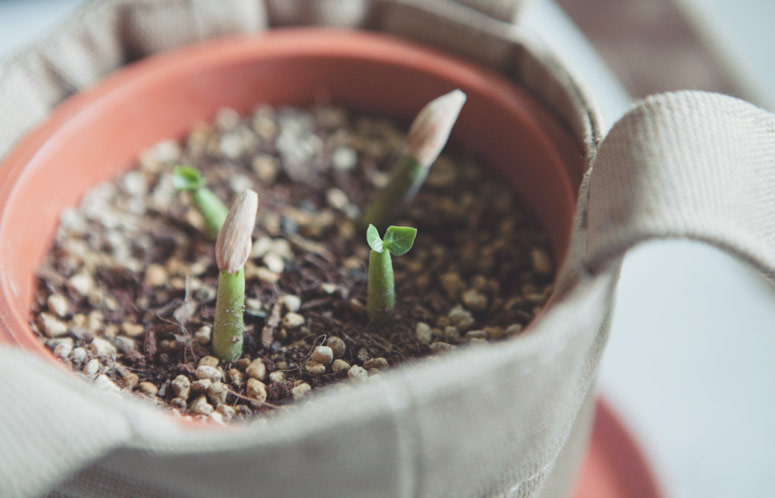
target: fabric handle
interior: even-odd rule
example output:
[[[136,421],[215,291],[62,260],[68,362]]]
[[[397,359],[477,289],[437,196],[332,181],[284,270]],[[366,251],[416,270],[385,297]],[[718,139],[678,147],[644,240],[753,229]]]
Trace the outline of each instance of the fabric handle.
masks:
[[[593,163],[588,192],[586,244],[583,265],[592,273],[600,272],[622,257],[628,249],[643,241],[666,238],[688,238],[710,243],[747,261],[775,282],[775,115],[735,98],[702,92],[686,91],[654,96],[641,101],[614,126],[603,142]]]

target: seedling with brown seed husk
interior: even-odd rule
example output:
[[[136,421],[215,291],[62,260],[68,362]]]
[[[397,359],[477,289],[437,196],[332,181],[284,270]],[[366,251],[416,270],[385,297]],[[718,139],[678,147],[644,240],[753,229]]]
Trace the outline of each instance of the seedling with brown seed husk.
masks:
[[[245,190],[236,200],[228,213],[218,234],[216,245],[216,258],[219,275],[215,317],[212,339],[212,345],[215,356],[224,361],[234,361],[242,354],[244,327],[245,278],[244,267],[252,248],[252,234],[255,223],[258,204],[258,196],[253,190]]]
[[[438,157],[446,143],[459,114],[466,100],[466,94],[457,89],[431,101],[420,112],[411,125],[402,154],[393,169],[387,185],[378,192],[372,202],[366,207],[360,220],[360,225],[364,228],[371,224],[382,228],[389,223],[394,213],[414,197],[423,184],[432,165]]]

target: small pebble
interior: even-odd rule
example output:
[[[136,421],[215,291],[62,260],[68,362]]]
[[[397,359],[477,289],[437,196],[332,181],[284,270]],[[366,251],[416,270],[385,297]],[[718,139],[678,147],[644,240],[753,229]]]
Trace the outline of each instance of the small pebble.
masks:
[[[444,340],[450,343],[457,343],[460,339],[460,333],[456,327],[452,326],[448,326],[444,328],[443,336]]]
[[[326,370],[326,366],[316,361],[309,360],[305,365],[305,371],[309,374],[315,376],[324,374]]]
[[[89,347],[92,354],[98,358],[103,359],[113,357],[117,354],[117,350],[115,346],[108,341],[99,337],[95,337],[91,342]]]
[[[191,412],[195,414],[208,415],[213,412],[213,406],[208,403],[206,396],[203,394],[199,396],[191,403],[190,408]]]
[[[223,132],[236,128],[240,121],[240,115],[235,109],[228,107],[221,107],[217,112],[214,121],[216,127],[222,132]]]
[[[349,379],[355,382],[362,381],[368,378],[368,374],[367,370],[362,367],[358,365],[353,365],[348,371],[348,375]]]
[[[531,249],[530,255],[532,266],[535,272],[541,275],[551,275],[553,267],[551,258],[545,250],[536,247]]]
[[[137,386],[139,382],[139,377],[136,373],[126,370],[122,375],[122,379],[124,388],[131,390]]]
[[[76,347],[72,352],[71,359],[73,362],[80,363],[84,362],[86,360],[87,356],[86,350],[80,347]]]
[[[155,384],[145,381],[147,382],[141,382],[137,387],[138,390],[144,394],[150,396],[155,396],[158,392],[158,388]]]
[[[59,340],[53,349],[54,355],[58,357],[63,359],[67,359],[71,355],[73,348],[74,344],[72,338],[66,338],[62,340]]]
[[[68,329],[67,325],[50,314],[45,312],[39,314],[42,331],[49,337],[58,337],[67,333]]]
[[[523,327],[522,325],[518,323],[511,324],[513,325],[508,326],[504,332],[504,336],[516,335],[520,333],[522,331]]]
[[[483,311],[487,309],[488,303],[488,297],[475,289],[470,289],[463,293],[462,298],[463,303],[469,308],[475,311]]]
[[[219,382],[222,378],[221,372],[218,369],[211,366],[200,366],[195,370],[195,374],[198,379],[208,379],[214,382]]]
[[[466,340],[479,339],[486,339],[487,335],[485,331],[483,330],[472,330],[468,332],[465,335]]]
[[[80,294],[85,297],[89,295],[92,291],[94,287],[94,282],[91,276],[88,273],[82,272],[71,277],[69,281],[73,288]]]
[[[208,415],[208,420],[212,422],[221,425],[225,424],[224,423],[224,418],[222,414],[216,411],[214,411]]]
[[[211,339],[212,330],[210,326],[204,326],[197,330],[194,336],[197,342],[201,345],[208,345]]]
[[[101,374],[95,378],[94,383],[99,387],[108,390],[117,392],[121,390],[110,378],[103,374]]]
[[[204,379],[200,379],[191,383],[191,392],[206,392],[207,388],[212,384],[212,381],[208,378]]]
[[[430,344],[432,339],[432,330],[428,323],[420,322],[416,324],[415,335],[418,341],[423,344]]]
[[[187,404],[186,399],[180,397],[176,397],[171,400],[170,401],[170,406],[175,409],[182,411],[186,409]]]
[[[183,375],[178,375],[171,384],[174,395],[185,400],[189,399],[191,388],[191,383],[189,378]]]
[[[244,374],[237,369],[232,367],[227,373],[229,379],[231,383],[237,387],[242,387],[245,381]]]
[[[282,322],[284,327],[288,329],[294,329],[299,327],[304,324],[305,320],[303,316],[294,312],[290,312],[285,315]]]
[[[438,353],[451,350],[455,348],[455,346],[444,342],[435,342],[430,344],[429,348],[432,353]]]
[[[135,341],[127,337],[123,336],[118,336],[113,339],[116,346],[119,351],[125,354],[131,354],[131,352],[137,350],[137,345]]]
[[[104,322],[104,317],[103,313],[98,310],[93,310],[88,314],[87,321],[87,326],[88,330],[94,334],[96,334],[103,328]]]
[[[265,283],[272,284],[277,282],[280,278],[280,274],[272,271],[265,267],[256,267],[253,274],[257,279]]]
[[[330,295],[334,293],[338,290],[339,286],[337,284],[331,283],[323,283],[320,287],[323,292]]]
[[[156,264],[150,264],[146,270],[144,280],[145,284],[150,287],[158,287],[162,286],[166,284],[169,278],[167,271],[162,265]]]
[[[208,387],[207,391],[207,396],[212,403],[217,406],[219,404],[225,403],[228,392],[227,388],[225,384],[221,382],[215,382]]]
[[[447,315],[450,320],[450,323],[461,331],[468,330],[475,322],[475,320],[470,312],[461,306],[457,304]]]
[[[304,382],[292,388],[291,393],[294,400],[300,399],[306,395],[311,389],[311,387],[308,383]]]
[[[57,294],[51,294],[47,299],[47,305],[49,310],[56,315],[61,318],[65,317],[69,314],[70,310],[70,305],[67,299],[61,295]]]
[[[335,375],[343,371],[346,371],[350,369],[350,364],[344,360],[340,359],[334,359],[332,366],[332,370]]]
[[[267,398],[267,393],[265,384],[259,380],[254,378],[250,378],[247,382],[247,389],[246,387],[247,396],[256,400],[260,402],[265,402]]]
[[[332,164],[335,169],[341,171],[347,171],[355,167],[357,160],[357,152],[351,147],[343,145],[337,147],[332,154]]]
[[[290,312],[296,312],[300,309],[301,305],[301,300],[298,296],[294,295],[287,294],[281,298],[281,302],[285,309]]]
[[[334,358],[334,354],[332,348],[327,346],[317,346],[313,351],[309,360],[317,362],[324,365],[328,365],[332,362]]]
[[[286,377],[284,372],[280,371],[275,371],[270,373],[268,377],[269,377],[270,382],[275,383],[279,383],[284,381]]]
[[[375,369],[381,370],[389,368],[389,364],[387,360],[383,357],[378,357],[367,360],[363,363],[363,367],[368,370]]]
[[[440,277],[441,285],[448,299],[452,300],[456,299],[465,286],[459,274],[454,272],[444,274]]]
[[[123,322],[121,325],[121,331],[126,335],[130,337],[138,337],[144,334],[145,330],[143,325],[129,322]]]
[[[504,332],[504,328],[491,326],[492,327],[484,327],[484,331],[486,334],[488,339],[493,341],[502,339],[505,335]]]
[[[217,367],[219,363],[219,359],[213,356],[205,356],[200,359],[198,363],[198,367]]]
[[[267,370],[265,365],[262,359],[258,358],[254,360],[246,367],[245,372],[248,377],[260,380],[264,380],[267,375]]]
[[[327,339],[326,344],[331,350],[334,358],[342,358],[346,351],[346,344],[344,340],[336,336],[331,336]]]
[[[235,409],[230,406],[225,404],[221,404],[216,407],[216,412],[220,413],[226,421],[233,419],[235,415]]]
[[[278,254],[270,253],[265,255],[263,259],[264,263],[269,270],[275,273],[279,274],[285,272],[285,263],[283,259]]]
[[[349,300],[349,305],[352,312],[357,315],[364,315],[367,313],[367,309],[365,305],[355,298]]]
[[[337,188],[330,188],[326,194],[326,198],[328,205],[335,209],[341,210],[345,208],[349,205],[349,199],[345,193],[341,190]]]
[[[93,359],[89,361],[84,369],[84,373],[89,377],[93,377],[97,375],[102,365],[97,359]]]
[[[279,167],[275,158],[269,155],[261,154],[253,158],[251,164],[253,170],[261,183],[268,185],[273,184],[277,178],[279,171]]]

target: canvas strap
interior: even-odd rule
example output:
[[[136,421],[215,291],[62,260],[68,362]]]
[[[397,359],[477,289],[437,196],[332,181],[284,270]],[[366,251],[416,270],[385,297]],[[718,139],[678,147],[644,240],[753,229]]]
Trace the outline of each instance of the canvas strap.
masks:
[[[639,242],[652,239],[682,237],[710,243],[750,263],[771,279],[775,279],[775,115],[735,98],[709,93],[685,91],[654,96],[641,101],[614,126],[601,145],[593,165],[588,194],[586,247],[583,264],[592,272],[601,271]]]

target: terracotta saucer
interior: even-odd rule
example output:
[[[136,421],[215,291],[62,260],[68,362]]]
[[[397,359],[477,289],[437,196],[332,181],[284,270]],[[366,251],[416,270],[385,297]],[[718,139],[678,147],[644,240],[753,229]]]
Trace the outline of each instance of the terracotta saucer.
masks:
[[[573,498],[665,498],[642,452],[622,421],[604,401],[598,400],[597,411],[590,442],[580,475]]]

